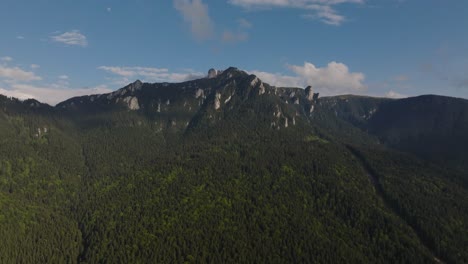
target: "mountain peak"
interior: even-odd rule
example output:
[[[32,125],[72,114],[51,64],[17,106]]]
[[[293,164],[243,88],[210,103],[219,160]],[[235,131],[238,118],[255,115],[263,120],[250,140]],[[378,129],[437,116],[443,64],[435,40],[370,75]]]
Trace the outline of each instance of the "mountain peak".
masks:
[[[215,68],[210,68],[212,69],[209,69],[207,78],[209,79],[216,78],[220,73],[221,75],[222,71],[214,69]]]
[[[217,70],[213,68],[209,69],[208,74],[206,78],[211,79],[217,78],[218,77],[222,77],[226,78],[227,77],[229,79],[235,77],[235,76],[248,75],[248,73],[244,71],[237,68],[238,67],[232,67],[232,66],[224,70]]]
[[[139,80],[134,81],[136,82],[131,83],[124,87],[125,90],[129,90],[133,92],[134,91],[141,89],[141,88],[143,85],[143,83]]]

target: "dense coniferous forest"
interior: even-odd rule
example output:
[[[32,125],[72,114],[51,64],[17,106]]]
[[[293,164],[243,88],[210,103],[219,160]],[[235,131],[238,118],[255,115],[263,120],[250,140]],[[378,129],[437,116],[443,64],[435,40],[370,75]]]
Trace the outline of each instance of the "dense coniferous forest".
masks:
[[[137,81],[113,93],[72,98],[53,107],[31,100],[22,101],[0,96],[0,238],[0,263],[468,263],[468,151],[468,101],[454,98],[427,96],[398,100],[354,96],[316,97],[311,89],[280,88],[269,85],[254,77],[232,67],[217,76],[178,84],[150,84]]]

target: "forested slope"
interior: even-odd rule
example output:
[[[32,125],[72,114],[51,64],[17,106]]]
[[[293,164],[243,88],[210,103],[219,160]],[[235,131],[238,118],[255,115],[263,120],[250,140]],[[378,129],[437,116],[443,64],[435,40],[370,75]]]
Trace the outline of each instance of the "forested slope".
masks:
[[[0,96],[0,236],[0,263],[9,263],[353,263],[429,263],[433,262],[466,263],[468,209],[466,176],[457,164],[428,162],[432,159],[413,151],[407,152],[386,140],[385,133],[375,127],[392,100],[358,97],[312,98],[310,90],[273,87],[252,76],[231,67],[218,77],[177,84],[147,84],[136,82],[110,94],[74,98],[53,107],[29,100],[24,102]],[[393,122],[397,134],[405,124]],[[441,135],[451,133],[441,126]]]

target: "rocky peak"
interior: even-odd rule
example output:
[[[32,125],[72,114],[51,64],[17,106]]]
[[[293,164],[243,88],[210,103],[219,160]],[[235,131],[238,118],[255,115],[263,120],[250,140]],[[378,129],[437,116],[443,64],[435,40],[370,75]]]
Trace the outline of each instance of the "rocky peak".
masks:
[[[251,81],[250,85],[255,88],[258,84],[258,90],[259,88],[258,94],[261,95],[265,93],[265,87],[262,81],[257,77],[253,75],[254,77],[255,78]]]
[[[314,93],[313,96],[313,100],[316,101],[317,101],[319,97],[319,93]]]
[[[209,79],[216,78],[221,72],[221,71],[213,69],[212,67],[208,72],[208,74],[207,78]]]
[[[125,89],[130,91],[133,92],[137,90],[142,89],[140,88],[144,85],[143,84],[140,80],[136,80],[136,81],[126,86]]]
[[[311,86],[307,86],[305,90],[306,98],[309,101],[313,101],[314,99],[314,95],[313,90]]]
[[[229,67],[229,68],[223,71],[222,74],[223,77],[229,79],[234,77],[243,76],[245,77],[249,75],[244,71],[237,69],[239,68],[233,67]]]

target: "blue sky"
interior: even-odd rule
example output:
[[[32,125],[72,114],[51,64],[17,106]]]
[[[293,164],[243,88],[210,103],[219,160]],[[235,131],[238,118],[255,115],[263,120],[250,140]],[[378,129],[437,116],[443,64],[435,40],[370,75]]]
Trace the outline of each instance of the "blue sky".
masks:
[[[52,104],[76,95],[109,92],[137,79],[149,82],[177,82],[201,77],[212,67],[219,69],[234,66],[255,74],[271,85],[304,87],[309,84],[323,95],[348,94],[360,94],[376,96],[401,97],[425,94],[437,94],[468,98],[468,1],[462,0],[252,0],[170,0],[163,1],[147,0],[79,0],[2,0],[0,4],[0,93],[24,99],[30,97]]]

